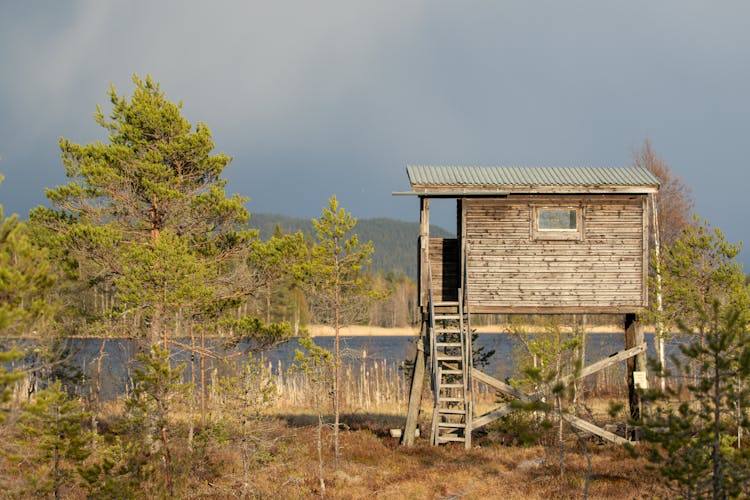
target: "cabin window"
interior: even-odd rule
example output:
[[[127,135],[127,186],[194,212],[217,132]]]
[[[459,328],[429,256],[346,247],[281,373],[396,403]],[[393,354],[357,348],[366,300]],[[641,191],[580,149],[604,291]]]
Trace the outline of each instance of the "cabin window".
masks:
[[[577,231],[577,210],[573,209],[540,209],[538,212],[538,229],[541,231]]]
[[[582,223],[581,207],[563,207],[559,208],[541,207],[534,207],[532,222],[532,230],[533,238],[537,240],[557,239],[560,240],[582,240],[582,235],[581,227]]]

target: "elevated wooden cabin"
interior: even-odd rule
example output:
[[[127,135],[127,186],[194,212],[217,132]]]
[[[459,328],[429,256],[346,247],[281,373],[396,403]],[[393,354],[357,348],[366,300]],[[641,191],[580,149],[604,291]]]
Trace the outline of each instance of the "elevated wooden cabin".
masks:
[[[645,370],[643,336],[635,316],[648,306],[649,202],[660,186],[657,177],[641,167],[594,168],[407,166],[412,191],[407,193],[420,199],[419,294],[423,320],[423,334],[431,361],[437,415],[433,421],[433,443],[464,441],[469,447],[471,429],[490,420],[475,419],[471,407],[471,377],[486,382],[486,377],[471,366],[470,313],[599,314],[625,314],[626,351],[639,359],[629,361],[629,385],[634,371]],[[430,238],[430,200],[434,198],[456,199],[456,239]],[[458,385],[464,386],[464,396],[455,395]],[[465,405],[464,414],[455,413],[456,406]],[[497,390],[511,390],[497,380]],[[410,422],[403,436],[408,443]],[[441,416],[440,408],[454,409]]]

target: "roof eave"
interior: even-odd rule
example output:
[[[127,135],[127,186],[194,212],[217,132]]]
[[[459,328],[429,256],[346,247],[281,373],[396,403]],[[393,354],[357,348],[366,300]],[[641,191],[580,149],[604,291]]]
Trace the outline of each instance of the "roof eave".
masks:
[[[659,185],[644,185],[636,186],[624,185],[620,186],[614,185],[589,185],[585,186],[575,185],[563,185],[541,186],[536,185],[484,187],[436,186],[412,185],[413,195],[434,197],[489,196],[506,196],[516,194],[607,194],[611,193],[628,194],[644,194],[657,193]]]

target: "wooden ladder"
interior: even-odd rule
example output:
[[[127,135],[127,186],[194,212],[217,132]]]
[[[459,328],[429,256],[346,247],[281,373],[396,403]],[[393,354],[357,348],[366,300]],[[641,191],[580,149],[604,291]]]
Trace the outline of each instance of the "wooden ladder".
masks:
[[[470,391],[471,354],[468,316],[464,310],[461,290],[458,292],[459,301],[447,301],[430,303],[430,329],[434,401],[431,435],[432,444],[437,445],[452,442],[464,442],[466,450],[471,448],[471,429],[472,417]]]

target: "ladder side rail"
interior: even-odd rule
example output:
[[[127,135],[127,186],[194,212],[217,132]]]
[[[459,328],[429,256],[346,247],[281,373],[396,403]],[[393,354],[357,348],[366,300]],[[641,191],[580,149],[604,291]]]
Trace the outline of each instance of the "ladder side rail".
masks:
[[[467,449],[471,448],[471,443],[472,425],[474,418],[474,412],[475,396],[473,380],[473,354],[471,318],[470,304],[468,286],[468,270],[467,266],[469,246],[468,243],[464,242],[465,255],[463,261],[463,281],[462,285],[463,293],[463,306],[466,317],[466,331],[467,361],[465,373],[466,384],[468,385],[468,390],[465,395],[466,407],[466,416],[465,420],[466,424],[465,430],[466,444]]]
[[[472,337],[473,332],[471,324],[471,318],[470,301],[468,285],[468,265],[467,265],[470,246],[466,241],[465,244],[465,257],[463,261],[463,288],[464,298],[463,305],[466,316],[467,339],[468,357],[468,367],[467,378],[470,391],[470,399],[472,406],[474,401],[474,395],[473,372],[474,367]]]
[[[439,416],[438,412],[439,404],[439,377],[440,377],[435,334],[435,315],[431,266],[429,262],[427,264],[428,286],[428,323],[427,334],[429,346],[431,373],[431,383],[433,394],[433,411],[431,423],[431,434],[430,439],[432,445],[438,445],[438,424]]]
[[[432,286],[432,276],[430,264],[428,262],[428,313],[429,317],[428,334],[428,340],[430,347],[431,367],[432,365],[431,375],[432,387],[436,403],[437,405],[438,391],[438,386],[439,382],[437,376],[437,369],[438,365],[435,332],[435,319],[434,300]]]
[[[470,340],[470,336],[467,331],[467,325],[464,320],[465,320],[464,300],[463,289],[459,287],[458,292],[459,333],[461,348],[461,364],[462,374],[461,378],[462,382],[461,389],[462,393],[464,417],[464,442],[465,448],[469,449],[471,445],[471,438],[470,434],[471,422],[470,404],[468,398],[468,380],[470,372],[468,368],[471,355],[469,348]]]

